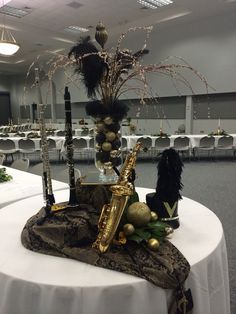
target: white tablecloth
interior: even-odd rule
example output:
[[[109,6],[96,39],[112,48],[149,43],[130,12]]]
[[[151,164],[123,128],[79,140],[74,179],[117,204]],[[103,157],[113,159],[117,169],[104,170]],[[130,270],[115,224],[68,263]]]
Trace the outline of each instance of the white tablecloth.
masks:
[[[117,272],[96,267],[73,260],[39,254],[27,250],[21,245],[20,235],[27,219],[37,212],[43,204],[41,196],[35,196],[10,205],[0,211],[0,314],[7,314],[145,314],[166,314],[168,305],[171,299],[172,291],[159,288],[143,279]],[[185,287],[191,287],[194,301],[194,314],[230,314],[229,301],[229,290],[227,260],[227,256],[222,226],[219,220],[212,212],[202,205],[185,197],[179,204],[180,228],[175,231],[172,242],[185,256],[191,265],[191,271]],[[68,200],[68,191],[61,191],[55,193],[58,202]],[[142,201],[150,189],[137,188]]]
[[[180,134],[178,135],[170,135],[170,146],[173,147],[174,145],[174,141],[177,137],[184,136],[188,137],[190,140],[190,148],[199,147],[200,139],[208,135],[206,134],[189,134],[191,135],[185,134]],[[158,137],[157,136],[145,135],[131,135],[127,136],[122,136],[127,139],[127,144],[129,149],[133,148],[137,141],[140,137],[148,137],[152,139],[152,147],[156,146],[155,145],[155,141]],[[236,146],[236,134],[228,134],[234,138],[234,142],[233,145]],[[215,146],[217,146],[218,142],[218,141],[221,136],[215,136]]]
[[[43,193],[42,192],[42,177],[38,175],[33,174],[4,166],[6,168],[6,172],[14,178],[10,181],[5,182],[0,184],[0,208],[1,208],[13,202],[29,197]],[[52,179],[53,190],[57,191],[58,190],[66,189],[68,186],[68,184],[58,181]],[[2,168],[3,166],[0,166]]]

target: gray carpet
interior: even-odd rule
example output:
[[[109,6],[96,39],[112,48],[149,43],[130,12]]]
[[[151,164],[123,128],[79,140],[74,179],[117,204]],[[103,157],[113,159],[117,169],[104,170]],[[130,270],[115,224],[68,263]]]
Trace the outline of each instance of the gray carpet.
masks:
[[[236,210],[236,161],[231,160],[211,161],[203,161],[185,162],[183,177],[184,188],[182,194],[205,205],[207,207],[211,209],[219,218],[223,224],[228,250],[228,255],[230,279],[231,295],[231,312],[232,314],[236,313],[236,271],[235,267],[236,263],[236,243],[235,239],[236,235],[236,227],[235,229],[236,220],[234,211]],[[156,184],[156,178],[157,172],[156,167],[156,163],[139,161],[138,160],[136,170],[137,174],[136,185],[149,188],[154,188]],[[55,179],[66,181],[65,173],[61,171],[67,167],[64,165],[53,164],[52,169]],[[76,163],[75,166],[80,169],[83,175],[90,171],[95,170],[93,164],[80,163]]]

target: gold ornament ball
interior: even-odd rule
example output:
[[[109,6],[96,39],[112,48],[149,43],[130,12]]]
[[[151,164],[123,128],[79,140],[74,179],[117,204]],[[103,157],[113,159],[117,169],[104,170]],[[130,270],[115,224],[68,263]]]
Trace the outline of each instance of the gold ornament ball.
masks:
[[[149,249],[151,249],[153,251],[157,251],[160,245],[159,241],[158,240],[154,238],[150,238],[148,241],[148,245]]]
[[[102,150],[107,152],[111,151],[112,147],[111,143],[109,142],[104,142],[102,145]]]
[[[158,220],[158,216],[156,212],[152,211],[151,212],[151,221],[155,221]]]
[[[107,132],[106,135],[106,140],[111,142],[114,141],[115,137],[116,139],[116,134],[113,132]]]
[[[111,125],[113,123],[113,119],[111,117],[107,117],[104,119],[104,123],[107,125]]]
[[[135,202],[129,206],[127,212],[127,217],[128,221],[134,225],[135,227],[139,227],[144,226],[151,221],[151,213],[150,209],[145,203],[141,202]]]
[[[110,156],[113,158],[117,157],[119,155],[119,151],[117,150],[114,150],[110,151]]]
[[[99,122],[96,124],[96,128],[98,132],[100,132],[104,130],[105,126],[103,122]]]
[[[97,144],[96,143],[95,148],[98,152],[99,151],[101,150],[101,145]]]
[[[108,170],[111,169],[112,169],[112,162],[105,162],[104,165],[104,169]]]
[[[125,224],[123,227],[123,231],[126,236],[132,235],[134,233],[135,229],[133,225],[128,223],[129,224]]]
[[[172,227],[166,227],[165,229],[166,235],[168,235],[173,234],[174,230]]]

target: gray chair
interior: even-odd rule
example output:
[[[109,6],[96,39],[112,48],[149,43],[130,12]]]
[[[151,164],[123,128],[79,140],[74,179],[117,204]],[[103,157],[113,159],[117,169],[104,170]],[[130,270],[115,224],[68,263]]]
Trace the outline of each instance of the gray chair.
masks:
[[[158,137],[155,141],[155,143],[153,149],[153,150],[155,153],[162,152],[166,149],[170,148],[170,138],[168,137]]]
[[[57,131],[56,133],[56,136],[60,136],[64,137],[65,135],[65,131],[59,130],[61,131]]]
[[[83,138],[74,138],[73,141],[74,155],[78,155],[83,159],[87,159],[89,161],[88,157],[89,157],[88,147],[87,140]]]
[[[152,146],[152,139],[149,137],[145,137],[143,136],[137,139],[136,143],[139,142],[141,143],[141,150],[139,154],[138,153],[138,157],[144,157],[144,158],[149,156],[150,158],[152,151],[151,152]]]
[[[233,157],[235,155],[234,152],[233,141],[233,137],[228,135],[226,135],[221,137],[220,137],[218,141],[217,146],[215,148],[216,152],[224,151],[225,153],[225,154],[230,151],[233,153]]]
[[[23,159],[16,159],[11,165],[12,168],[17,169],[23,171],[28,171],[29,167],[29,159],[25,158],[21,158]]]
[[[10,156],[11,154],[12,161],[14,160],[13,155],[13,154],[17,152],[16,145],[15,147],[15,142],[13,140],[9,139],[0,139],[0,153],[4,154],[6,157],[6,161],[9,154]]]
[[[1,153],[0,154],[0,165],[3,165],[5,159],[5,155]]]
[[[48,138],[47,140],[48,146],[48,150],[49,154],[52,153],[56,153],[57,157],[58,155],[58,159],[60,162],[60,147],[59,149],[56,145],[56,141],[54,139]]]
[[[193,153],[194,151],[194,156],[198,155],[198,160],[200,157],[200,152],[207,152],[209,158],[210,154],[211,153],[212,153],[212,157],[215,150],[215,137],[211,136],[205,136],[200,139],[199,146],[194,148]]]
[[[19,147],[19,150],[23,155],[24,158],[27,154],[28,155],[32,154],[36,152],[35,143],[32,139],[26,138],[28,139],[20,139],[18,143]]]
[[[128,147],[128,142],[126,138],[122,137],[121,140],[121,144],[122,156],[124,160],[129,150]]]
[[[177,151],[182,154],[182,157],[186,152],[188,155],[190,160],[191,151],[190,144],[190,139],[186,136],[180,136],[176,138],[175,137],[174,144],[173,148]]]
[[[30,173],[42,176],[43,172],[43,163],[41,163],[43,162],[39,163],[31,167],[30,166],[29,172],[30,170]]]

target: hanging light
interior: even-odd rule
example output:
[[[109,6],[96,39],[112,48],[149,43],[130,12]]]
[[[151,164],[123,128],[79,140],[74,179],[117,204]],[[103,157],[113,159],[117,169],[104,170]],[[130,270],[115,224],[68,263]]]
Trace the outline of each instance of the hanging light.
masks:
[[[10,30],[5,27],[5,15],[4,13],[3,20],[3,25],[0,29],[0,55],[8,56],[12,56],[13,55],[19,50],[20,46],[17,44],[15,39],[11,33]],[[9,1],[10,0],[2,0],[2,2],[0,5],[0,7],[4,7]]]
[[[7,56],[9,56],[13,55],[19,50],[20,46],[17,44],[15,39],[9,30],[5,28],[5,26],[4,25],[1,31],[0,46],[0,54]]]

